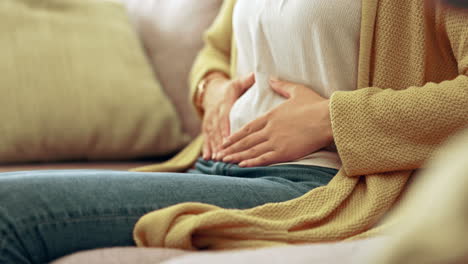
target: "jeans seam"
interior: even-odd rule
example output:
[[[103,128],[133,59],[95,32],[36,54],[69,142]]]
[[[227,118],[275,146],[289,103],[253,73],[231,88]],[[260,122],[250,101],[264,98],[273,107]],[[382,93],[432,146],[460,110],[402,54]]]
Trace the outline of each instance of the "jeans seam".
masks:
[[[76,213],[78,215],[75,217],[64,217],[65,219],[58,220],[54,221],[43,221],[39,219],[45,218],[46,219],[51,217],[53,218],[57,217],[57,213],[49,214],[37,214],[26,218],[22,218],[15,220],[22,225],[28,225],[32,223],[36,224],[49,224],[62,221],[62,222],[67,223],[89,219],[95,219],[95,220],[112,218],[119,217],[125,218],[126,217],[132,218],[137,217],[141,217],[144,213],[142,215],[138,215],[134,213],[130,215],[125,216],[121,216],[116,213],[118,212],[107,213],[103,216],[95,216],[91,215],[83,214],[78,211],[66,211],[67,214],[72,214]],[[156,210],[155,208],[151,210]]]
[[[8,244],[6,243],[8,239],[7,235],[8,235],[6,231],[2,230],[0,233],[0,234],[2,237],[0,241],[0,260],[1,260],[3,253],[6,249],[6,245],[5,247],[4,245]]]
[[[3,212],[3,208],[0,208],[0,216],[5,219],[1,221],[5,224],[1,227],[0,231],[0,235],[4,238],[0,241],[0,247],[1,245],[0,252],[0,258],[6,250],[7,249],[8,241],[12,241],[11,244],[15,244],[12,242],[15,241],[15,235],[19,236],[19,231],[13,220],[7,214]],[[24,246],[25,245],[21,241],[16,241],[22,245],[20,246]]]
[[[0,260],[2,259],[3,253],[4,252],[6,252],[7,247],[5,246],[9,244],[8,243],[10,240],[12,245],[13,244],[14,238],[4,229],[5,230],[1,230],[0,235],[2,235],[2,240],[0,240]]]
[[[142,216],[135,215],[123,216],[107,215],[109,216],[99,217],[91,217],[93,216],[78,218],[68,219],[52,221],[39,222],[35,224],[38,225],[45,225],[60,224],[64,223],[66,224],[73,223],[86,222],[84,221],[97,220],[116,219],[124,219],[135,218],[139,218]]]

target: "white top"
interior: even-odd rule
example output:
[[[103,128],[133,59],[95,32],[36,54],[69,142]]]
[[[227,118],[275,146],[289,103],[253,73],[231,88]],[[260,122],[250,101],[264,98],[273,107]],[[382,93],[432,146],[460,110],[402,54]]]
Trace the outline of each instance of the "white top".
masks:
[[[303,84],[313,89],[325,98],[329,98],[334,91],[352,90],[356,89],[358,61],[361,9],[361,0],[238,0],[235,7],[233,21],[234,32],[238,49],[237,68],[238,76],[246,75],[251,72],[256,72],[256,84],[247,91],[234,105],[230,114],[231,130],[232,134],[246,124],[262,115],[286,100],[277,94],[269,87],[268,80],[270,76],[275,76],[282,80]],[[320,166],[339,169],[342,165],[335,148],[327,148],[290,163]]]

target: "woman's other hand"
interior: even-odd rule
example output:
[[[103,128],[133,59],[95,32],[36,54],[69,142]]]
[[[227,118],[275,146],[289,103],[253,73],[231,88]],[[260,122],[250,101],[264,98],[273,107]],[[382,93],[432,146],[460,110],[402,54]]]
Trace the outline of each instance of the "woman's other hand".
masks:
[[[333,140],[329,108],[329,100],[322,97],[311,89],[301,85],[277,80],[272,78],[270,82],[271,89],[288,100],[263,116],[251,122],[226,139],[222,146],[221,156],[224,162],[237,163],[242,167],[266,166],[271,164],[296,160],[331,144]]]
[[[218,154],[221,149],[222,142],[230,135],[230,124],[229,115],[232,107],[236,100],[250,88],[255,82],[255,76],[254,73],[242,78],[232,80],[222,77],[211,80],[206,88],[205,94],[202,105],[205,112],[202,124],[202,132],[204,136],[203,157],[206,160],[210,159],[219,160],[220,156]]]

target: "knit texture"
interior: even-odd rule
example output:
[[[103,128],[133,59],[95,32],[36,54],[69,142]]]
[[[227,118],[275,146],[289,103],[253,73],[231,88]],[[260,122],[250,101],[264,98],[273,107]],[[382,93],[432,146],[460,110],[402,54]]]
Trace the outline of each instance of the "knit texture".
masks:
[[[195,203],[184,203],[150,213],[140,219],[134,230],[134,238],[139,246],[166,247],[189,249],[228,249],[338,240],[361,237],[377,233],[371,230],[395,204],[403,193],[407,181],[416,169],[420,168],[442,142],[468,124],[468,15],[457,10],[440,6],[429,1],[409,0],[363,0],[362,13],[358,90],[333,93],[330,106],[333,130],[338,151],[343,162],[343,168],[327,186],[315,189],[302,197],[286,202],[266,205],[246,210],[229,210],[210,205]],[[226,0],[219,16],[206,36],[206,46],[200,53],[194,67],[192,78],[192,90],[207,71],[232,69],[235,62],[231,23],[234,0]],[[164,171],[172,166],[171,161],[158,167],[158,171]],[[186,156],[187,161],[193,158]]]

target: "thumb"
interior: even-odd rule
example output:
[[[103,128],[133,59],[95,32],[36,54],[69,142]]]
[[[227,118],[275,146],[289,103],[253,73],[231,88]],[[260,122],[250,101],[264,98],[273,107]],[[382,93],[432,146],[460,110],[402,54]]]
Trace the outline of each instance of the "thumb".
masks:
[[[249,75],[238,80],[239,91],[240,90],[242,94],[255,84],[255,75],[254,73],[250,73]]]
[[[284,97],[289,99],[290,98],[294,95],[294,90],[296,86],[295,84],[288,82],[279,80],[277,77],[271,77],[269,81],[269,83],[271,87],[275,92]]]

